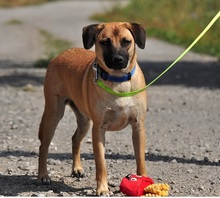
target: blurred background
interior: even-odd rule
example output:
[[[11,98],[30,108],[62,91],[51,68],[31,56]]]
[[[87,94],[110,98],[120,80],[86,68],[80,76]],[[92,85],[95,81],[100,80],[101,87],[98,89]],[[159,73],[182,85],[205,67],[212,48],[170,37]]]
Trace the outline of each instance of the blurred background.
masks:
[[[183,1],[173,0],[114,0],[110,1],[102,0],[84,0],[80,1],[68,0],[0,0],[0,39],[1,43],[0,50],[0,60],[5,61],[14,59],[18,62],[34,62],[35,67],[45,67],[48,63],[50,59],[65,49],[78,46],[82,47],[81,34],[82,28],[92,22],[127,21],[141,23],[146,29],[148,38],[158,38],[167,42],[184,47],[189,46],[192,42],[206,26],[219,10],[220,4],[220,0],[187,0]],[[213,56],[216,60],[220,58],[220,20],[218,20],[202,39],[193,47],[192,51]],[[163,59],[173,60],[181,53],[182,49],[169,48],[170,46],[156,40],[149,39],[146,51],[149,52],[147,56],[142,52],[140,52],[140,60],[146,59],[151,60],[153,56],[155,60],[165,60]],[[159,46],[154,51],[154,55],[149,53],[155,46]],[[199,56],[196,60],[200,60]]]

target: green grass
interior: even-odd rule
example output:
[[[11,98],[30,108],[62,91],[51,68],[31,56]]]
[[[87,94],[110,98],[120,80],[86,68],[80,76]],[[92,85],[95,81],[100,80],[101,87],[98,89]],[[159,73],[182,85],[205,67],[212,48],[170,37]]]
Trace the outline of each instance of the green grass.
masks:
[[[182,1],[178,0],[131,0],[131,3],[124,7],[120,7],[116,4],[114,8],[110,11],[106,11],[105,14],[97,14],[91,17],[102,22],[117,21],[127,21],[141,23],[146,27],[147,35],[163,39],[172,43],[181,45],[187,48],[192,42],[201,32],[220,9],[220,0],[186,0]],[[220,18],[200,41],[194,46],[192,50],[194,51],[211,55],[218,57],[220,60]]]
[[[19,25],[23,24],[23,22],[17,19],[13,19],[6,21],[5,24],[8,25]]]
[[[46,57],[39,59],[35,64],[34,63],[35,67],[42,68],[47,67],[47,66],[52,58],[53,58],[60,53],[65,50],[72,47],[72,43],[64,39],[58,38],[53,35],[50,33],[44,30],[40,30],[40,32],[44,40],[44,44],[46,48],[44,56]]]

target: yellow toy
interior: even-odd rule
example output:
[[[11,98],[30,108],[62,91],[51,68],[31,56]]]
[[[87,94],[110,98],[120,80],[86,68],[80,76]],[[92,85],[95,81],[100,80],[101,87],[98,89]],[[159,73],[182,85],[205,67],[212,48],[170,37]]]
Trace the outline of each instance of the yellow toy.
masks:
[[[163,184],[164,183],[160,184],[152,184],[148,186],[145,188],[144,189],[144,190],[146,194],[143,196],[149,197],[163,196],[162,197],[168,196],[168,192],[170,188],[171,187],[167,184]]]

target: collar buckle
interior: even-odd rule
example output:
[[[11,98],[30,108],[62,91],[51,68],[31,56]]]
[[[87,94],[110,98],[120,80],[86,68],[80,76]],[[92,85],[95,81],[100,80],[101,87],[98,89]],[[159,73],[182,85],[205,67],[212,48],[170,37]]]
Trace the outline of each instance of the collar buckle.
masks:
[[[99,79],[98,71],[98,67],[96,62],[94,62],[92,66],[94,72],[95,72],[94,82],[96,85]]]

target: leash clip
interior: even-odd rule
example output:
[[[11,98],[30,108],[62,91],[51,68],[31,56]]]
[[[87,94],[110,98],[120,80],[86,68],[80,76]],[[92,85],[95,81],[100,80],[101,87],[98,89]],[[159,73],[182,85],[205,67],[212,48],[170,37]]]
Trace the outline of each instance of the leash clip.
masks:
[[[92,67],[94,72],[95,72],[94,82],[96,85],[99,79],[98,70],[97,64],[95,62]]]

